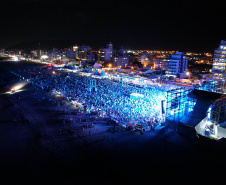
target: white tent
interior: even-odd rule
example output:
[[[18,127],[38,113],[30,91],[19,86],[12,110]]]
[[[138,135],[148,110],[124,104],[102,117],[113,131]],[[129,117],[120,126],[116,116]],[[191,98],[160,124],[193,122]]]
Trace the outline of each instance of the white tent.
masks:
[[[102,64],[96,63],[94,64],[94,68],[97,68],[102,67]]]

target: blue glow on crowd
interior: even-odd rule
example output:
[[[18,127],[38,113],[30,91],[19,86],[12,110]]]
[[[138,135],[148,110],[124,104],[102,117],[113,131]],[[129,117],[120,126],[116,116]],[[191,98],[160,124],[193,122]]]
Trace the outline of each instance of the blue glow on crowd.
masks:
[[[54,89],[53,93],[60,92],[62,97],[67,97],[68,100],[78,102],[77,107],[81,109],[81,105],[86,105],[86,112],[98,112],[100,116],[105,117],[109,117],[117,121],[122,125],[124,124],[134,126],[137,124],[146,125],[155,123],[158,124],[162,123],[164,121],[164,117],[161,112],[161,100],[166,100],[167,90],[173,89],[178,86],[171,84],[162,84],[150,81],[145,85],[141,86],[131,85],[133,83],[123,85],[118,81],[108,77],[102,78],[96,78],[92,75],[87,75],[81,72],[77,73],[66,73],[61,71],[61,72],[57,74],[53,73],[45,73],[41,75],[35,79],[34,83],[47,87],[47,85],[50,89]],[[136,93],[141,95],[144,97],[131,97],[131,93]],[[91,81],[95,86],[90,86]]]

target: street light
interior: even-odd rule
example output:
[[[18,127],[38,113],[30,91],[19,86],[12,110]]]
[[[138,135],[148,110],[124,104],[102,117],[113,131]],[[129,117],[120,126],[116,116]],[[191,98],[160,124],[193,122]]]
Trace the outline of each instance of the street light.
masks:
[[[186,75],[188,76],[188,80],[190,76],[190,72],[186,72]]]
[[[188,77],[189,83],[190,81],[190,72],[186,72],[186,74]]]

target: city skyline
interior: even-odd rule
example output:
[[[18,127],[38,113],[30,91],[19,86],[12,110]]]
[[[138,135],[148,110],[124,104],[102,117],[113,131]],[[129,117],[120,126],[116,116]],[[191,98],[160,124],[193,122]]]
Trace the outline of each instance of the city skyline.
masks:
[[[116,1],[112,2],[98,1],[93,2],[89,1],[84,2],[67,0],[63,2],[50,0],[46,1],[37,0],[32,2],[25,0],[18,1],[10,0],[8,1],[1,1],[0,5],[0,14],[2,18],[1,22],[3,26],[0,31],[0,48],[6,48],[22,42],[29,42],[41,40],[76,40],[88,45],[90,43],[94,48],[98,48],[104,45],[105,43],[110,42],[128,49],[143,49],[172,50],[202,52],[213,52],[218,46],[219,41],[225,39],[223,27],[219,26],[224,19],[223,12],[225,8],[225,3],[221,2],[213,4],[202,1],[182,1],[184,2],[172,1],[150,2],[146,3],[142,2],[130,3]]]

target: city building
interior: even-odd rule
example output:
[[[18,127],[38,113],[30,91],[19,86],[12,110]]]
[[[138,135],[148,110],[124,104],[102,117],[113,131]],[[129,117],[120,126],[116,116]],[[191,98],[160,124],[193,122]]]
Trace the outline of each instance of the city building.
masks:
[[[66,57],[69,59],[77,59],[77,52],[72,50],[68,50],[66,53]]]
[[[52,60],[60,59],[59,55],[58,54],[58,49],[57,48],[53,48],[50,52],[49,50],[49,56],[51,59]]]
[[[41,51],[37,50],[32,50],[31,53],[32,57],[37,57],[41,54],[38,53]]]
[[[73,52],[75,52],[76,58],[77,60],[78,58],[78,46],[76,45],[72,47]]]
[[[211,53],[198,53],[186,52],[185,55],[190,63],[199,64],[212,64],[212,60],[213,56]]]
[[[110,61],[112,59],[113,51],[113,45],[110,41],[110,43],[105,46],[107,47],[104,47],[100,48],[100,61],[103,61],[101,62],[106,61]]]
[[[145,68],[148,64],[149,66],[150,61],[149,60],[149,53],[145,52],[144,52],[140,53],[139,63],[140,61],[141,63]]]
[[[82,45],[84,46],[79,46],[78,49],[78,58],[82,60],[87,60],[88,54],[90,51],[91,53],[91,48],[92,47],[88,46]]]
[[[113,55],[116,56],[127,56],[127,52],[126,49],[125,49],[122,47],[117,47],[119,48],[115,49]]]
[[[129,56],[114,56],[113,58],[114,66],[120,68],[124,68],[128,66],[129,62]]]
[[[174,76],[181,73],[185,73],[187,70],[188,61],[186,57],[183,52],[176,52],[175,54],[171,55],[171,56],[168,60],[168,67],[166,71],[166,75],[173,76]]]
[[[213,63],[212,70],[213,78],[216,79],[221,79],[219,80],[225,79],[226,73],[226,41],[222,40],[221,41],[219,48],[215,49],[214,52]]]
[[[98,57],[96,52],[90,52],[88,55],[88,63],[93,64],[97,61]]]
[[[5,49],[0,49],[0,55],[3,55],[1,56],[5,55],[6,52]]]
[[[156,70],[159,69],[166,70],[168,67],[168,59],[154,59],[154,68],[152,68]]]

